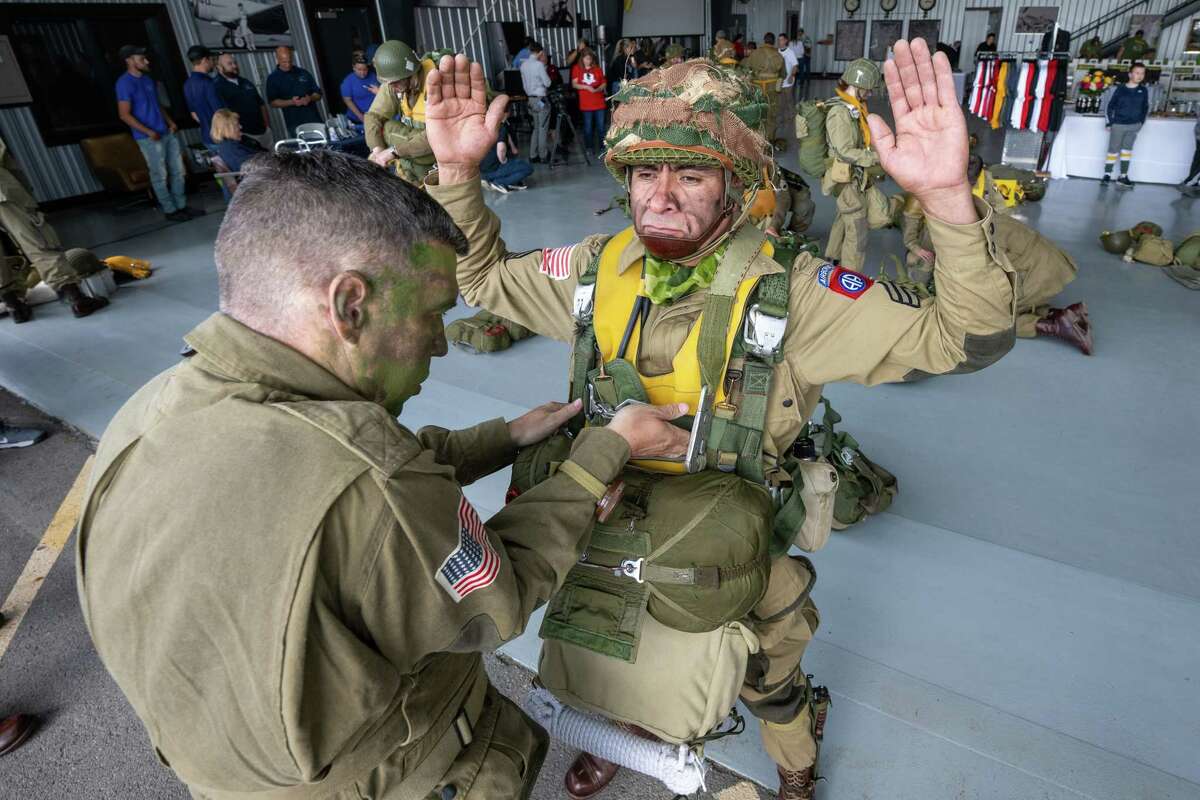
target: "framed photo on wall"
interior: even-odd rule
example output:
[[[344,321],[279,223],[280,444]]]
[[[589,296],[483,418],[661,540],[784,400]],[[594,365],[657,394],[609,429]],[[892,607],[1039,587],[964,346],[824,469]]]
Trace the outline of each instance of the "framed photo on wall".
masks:
[[[1024,6],[1019,8],[1015,29],[1016,34],[1040,34],[1052,31],[1057,21],[1060,9],[1055,6]]]
[[[873,19],[871,26],[871,34],[869,54],[869,58],[875,61],[882,61],[886,60],[889,48],[902,37],[903,27],[903,20]]]
[[[850,61],[863,57],[864,53],[866,30],[866,20],[839,20],[836,24],[835,53],[835,61]]]
[[[919,38],[924,39],[931,53],[934,52],[940,36],[940,19],[910,19],[908,23],[908,37],[909,41]]]
[[[244,50],[271,49],[283,45],[292,46],[293,40],[282,0],[195,0],[191,6],[201,44],[216,50]]]

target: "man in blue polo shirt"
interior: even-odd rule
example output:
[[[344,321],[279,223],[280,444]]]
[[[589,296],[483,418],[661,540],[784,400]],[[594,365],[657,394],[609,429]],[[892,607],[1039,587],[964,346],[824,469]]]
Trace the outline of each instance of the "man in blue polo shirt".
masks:
[[[341,85],[341,95],[347,109],[347,116],[353,121],[361,125],[364,121],[364,115],[370,108],[375,96],[379,90],[380,82],[363,55],[357,55],[352,61],[352,72],[346,76]]]
[[[212,151],[214,147],[211,137],[211,123],[215,111],[227,107],[219,96],[211,74],[214,67],[214,53],[202,45],[193,45],[187,52],[188,59],[192,66],[192,71],[184,84],[184,92],[187,104],[192,117],[199,125],[202,141]]]
[[[175,135],[177,128],[166,109],[161,106],[155,81],[146,74],[150,66],[146,48],[127,44],[120,49],[119,56],[127,70],[116,82],[119,118],[129,126],[147,164],[152,187],[161,209],[168,219],[175,221],[185,221],[205,213],[200,210],[189,208],[185,201],[185,174],[179,142]]]
[[[312,122],[324,122],[316,103],[321,99],[321,91],[312,74],[294,63],[294,54],[291,47],[281,46],[275,49],[277,67],[268,77],[266,83],[267,100],[273,106],[282,110],[289,136],[294,136],[297,125]]]

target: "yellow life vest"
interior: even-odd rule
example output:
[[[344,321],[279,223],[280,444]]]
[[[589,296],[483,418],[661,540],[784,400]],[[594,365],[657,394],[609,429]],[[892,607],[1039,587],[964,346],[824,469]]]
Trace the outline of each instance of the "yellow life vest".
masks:
[[[409,124],[414,124],[418,127],[424,128],[426,123],[426,96],[425,85],[428,76],[436,67],[432,59],[421,60],[421,88],[415,102],[410,106],[408,99],[408,92],[404,92],[399,96],[403,120]]]
[[[619,273],[621,255],[635,236],[633,226],[610,238],[601,253],[597,273],[594,300],[593,323],[597,345],[603,364],[616,357],[637,296],[644,294],[641,270],[631,267]],[[636,371],[649,400],[652,404],[687,403],[690,415],[696,413],[702,385],[698,348],[702,317],[702,313],[692,326],[688,336],[673,360],[673,370],[663,375],[646,376]],[[733,311],[726,337],[726,359],[720,374],[727,370],[729,355],[740,332],[748,302],[759,280],[757,276],[742,280],[735,293]],[[633,461],[634,465],[646,470],[674,474],[685,473],[684,464],[660,461]],[[635,326],[628,345],[627,359],[637,371],[636,361],[641,331],[640,324]],[[714,401],[717,406],[725,401],[725,384],[715,387]],[[761,252],[770,258],[775,254],[771,242],[764,242]]]

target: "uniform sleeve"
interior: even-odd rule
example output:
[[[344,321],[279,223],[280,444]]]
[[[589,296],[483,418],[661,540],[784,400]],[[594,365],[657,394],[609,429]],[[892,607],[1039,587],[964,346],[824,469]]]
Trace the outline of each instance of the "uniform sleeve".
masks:
[[[994,242],[996,233],[990,207],[977,202],[983,221],[965,225],[953,225],[931,218],[926,219],[936,255],[934,267],[937,297],[922,299],[911,290],[888,281],[874,281],[859,273],[833,266],[805,253],[797,257],[791,282],[789,324],[784,347],[788,366],[811,386],[842,380],[870,385],[915,379],[926,375],[975,371],[995,362],[1010,349],[1016,336],[1012,268]]]
[[[476,181],[446,186],[429,186],[427,192],[444,207],[467,238],[470,246],[469,253],[458,260],[457,275],[460,291],[468,303],[519,323],[539,334],[569,342],[574,334],[572,311],[574,293],[579,277],[607,240],[606,236],[593,236],[576,245],[510,253],[500,235],[500,221],[483,201],[480,184]]]
[[[467,485],[512,464],[516,454],[507,423],[502,419],[498,418],[464,430],[451,431],[434,426],[427,426],[418,432],[417,437],[423,447],[431,451],[437,463],[454,467],[456,481],[462,485]]]
[[[901,215],[901,224],[903,243],[908,252],[917,255],[919,250],[923,249],[922,244],[922,234],[924,226],[924,214],[913,215],[905,213]]]
[[[372,150],[387,147],[383,134],[383,127],[386,122],[392,120],[399,111],[399,100],[390,86],[384,84],[375,96],[370,107],[364,116],[364,133],[368,147]]]
[[[436,466],[430,453],[424,453],[389,481],[384,491],[394,518],[381,538],[378,553],[364,578],[361,605],[364,623],[380,652],[401,671],[408,671],[428,654],[450,651],[488,651],[523,632],[530,615],[554,593],[578,559],[591,529],[596,497],[573,478],[561,472],[518,498],[484,523],[466,499],[447,468]],[[590,429],[579,435],[570,459],[603,484],[613,481],[630,452],[623,439],[609,431]]]
[[[860,167],[870,167],[878,164],[878,156],[871,148],[860,146],[861,137],[858,124],[846,107],[839,103],[832,106],[826,116],[826,128],[827,140],[834,155],[841,160]]]

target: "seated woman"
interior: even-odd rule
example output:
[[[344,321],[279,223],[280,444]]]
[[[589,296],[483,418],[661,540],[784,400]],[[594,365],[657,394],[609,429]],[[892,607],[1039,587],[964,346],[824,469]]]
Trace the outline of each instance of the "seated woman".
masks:
[[[245,161],[255,155],[267,152],[256,140],[243,134],[238,114],[227,109],[221,109],[214,114],[211,126],[210,136],[218,155],[230,172],[240,172]]]

